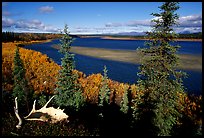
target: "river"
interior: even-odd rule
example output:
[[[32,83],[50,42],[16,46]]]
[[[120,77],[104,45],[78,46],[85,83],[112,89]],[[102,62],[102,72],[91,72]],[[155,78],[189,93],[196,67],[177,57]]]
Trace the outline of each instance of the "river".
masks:
[[[137,74],[139,65],[121,62],[101,59],[92,57],[75,54],[75,59],[76,69],[83,72],[87,75],[89,75],[95,73],[103,73],[103,69],[104,65],[106,65],[108,70],[108,77],[113,80],[119,81],[120,82],[132,84],[137,82],[138,77]],[[138,48],[139,47],[144,47],[144,40],[109,40],[97,38],[76,38],[73,44],[72,45],[87,47],[104,48],[112,49],[129,50],[134,50]],[[183,80],[184,86],[186,91],[191,94],[200,95],[202,92],[202,72],[196,71],[183,70],[188,74],[188,78],[184,78]],[[61,63],[61,59],[63,55],[59,53],[57,49],[52,48],[52,45],[60,43],[57,39],[50,42],[43,43],[39,44],[34,44],[26,46],[25,47],[25,48],[35,50],[47,55],[51,58],[58,64],[60,65]],[[175,43],[181,46],[179,53],[185,54],[202,55],[202,42],[198,42],[181,41],[179,42]]]

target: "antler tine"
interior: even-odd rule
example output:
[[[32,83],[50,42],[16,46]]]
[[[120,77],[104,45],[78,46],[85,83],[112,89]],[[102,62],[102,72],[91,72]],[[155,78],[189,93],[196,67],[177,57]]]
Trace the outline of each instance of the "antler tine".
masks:
[[[34,111],[35,113],[35,109],[36,99],[33,104],[33,107],[30,113],[28,113],[30,114],[23,118],[26,118],[30,116]]]
[[[19,115],[18,113],[18,109],[17,96],[15,99],[15,103],[14,110],[15,114],[19,121],[18,125],[15,126],[19,129],[20,129],[22,124],[22,120]]]
[[[42,108],[46,108],[49,103],[54,97],[56,95],[53,95],[49,100]]]
[[[15,98],[15,107],[14,107],[16,111],[18,109],[17,98],[16,96]]]

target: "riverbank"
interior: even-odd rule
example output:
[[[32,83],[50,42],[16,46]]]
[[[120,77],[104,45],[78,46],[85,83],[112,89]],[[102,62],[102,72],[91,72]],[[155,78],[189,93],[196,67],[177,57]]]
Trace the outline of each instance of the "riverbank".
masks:
[[[25,46],[26,45],[34,44],[45,43],[50,42],[55,39],[47,39],[45,40],[33,40],[28,42],[24,41],[15,41],[14,43],[17,45]]]
[[[87,56],[109,60],[124,62],[129,63],[136,64],[140,64],[141,62],[141,56],[139,52],[134,50],[114,50],[99,48],[92,48],[84,47],[72,46],[71,51],[73,53],[74,53]],[[185,54],[180,54],[179,56],[180,60],[180,64],[178,67],[178,69],[192,70],[197,71],[202,71],[202,56],[191,55]],[[59,49],[59,47],[58,45],[54,45],[51,47],[58,49]]]
[[[149,40],[145,38],[140,38],[126,37],[117,37],[107,36],[103,36],[105,37],[101,37],[101,39],[105,39],[118,40]],[[175,41],[195,41],[202,42],[202,39],[175,39]]]

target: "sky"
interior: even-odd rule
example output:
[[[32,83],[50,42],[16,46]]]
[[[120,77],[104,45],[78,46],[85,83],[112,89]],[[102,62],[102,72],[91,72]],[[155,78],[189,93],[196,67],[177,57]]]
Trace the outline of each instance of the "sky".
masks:
[[[2,31],[23,32],[48,33],[60,33],[66,24],[68,25],[71,34],[102,34],[113,33],[136,32],[141,32],[150,31],[152,25],[150,21],[155,17],[150,14],[153,13],[158,13],[161,11],[158,7],[162,5],[162,2],[2,2]],[[180,8],[176,12],[179,16],[179,26],[174,28],[177,33],[182,32],[202,32],[202,2],[180,2],[179,4]]]

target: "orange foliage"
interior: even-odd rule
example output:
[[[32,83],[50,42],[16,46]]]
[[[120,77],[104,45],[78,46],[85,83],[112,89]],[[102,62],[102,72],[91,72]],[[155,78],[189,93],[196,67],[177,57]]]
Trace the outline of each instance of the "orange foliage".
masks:
[[[108,83],[109,87],[111,92],[110,97],[111,100],[109,101],[114,102],[119,105],[120,105],[120,103],[124,94],[126,88],[127,90],[129,87],[129,85],[128,84],[120,83],[115,81],[109,80]]]
[[[23,61],[26,71],[26,76],[29,83],[33,88],[36,94],[43,92],[51,94],[53,93],[56,86],[57,77],[60,67],[59,65],[58,65],[45,55],[42,54],[42,53],[31,50],[28,50],[23,48],[19,48],[21,57]],[[102,75],[98,73],[99,74],[94,74],[87,76],[81,72],[74,70],[74,73],[78,73],[78,82],[81,86],[83,94],[88,102],[93,103],[98,103],[98,94],[101,87]],[[2,69],[3,81],[2,85],[4,90],[11,92],[13,85],[12,76],[13,64],[14,54],[16,46],[15,43],[2,43]],[[110,102],[114,102],[119,105],[122,99],[125,89],[129,89],[128,90],[134,99],[140,100],[141,96],[143,95],[143,91],[138,91],[138,87],[134,84],[132,85],[121,83],[108,79],[108,85],[111,91],[110,96]],[[202,96],[190,100],[188,95],[183,93],[178,93],[179,98],[180,97],[178,102],[183,105],[184,105],[184,109],[181,109],[180,112],[183,112],[190,117],[194,118],[197,120],[201,119],[195,115],[202,112],[201,106],[201,102]]]
[[[29,83],[33,88],[36,94],[41,92],[52,93],[55,88],[56,78],[57,75],[60,68],[60,67],[45,55],[44,55],[39,52],[34,51],[32,50],[28,50],[23,48],[19,48],[20,54],[24,64],[24,66],[26,70],[26,77]],[[10,85],[12,85],[12,77],[14,54],[16,46],[14,43],[3,43],[2,52],[2,71],[6,84],[4,85],[4,89],[8,91],[11,91],[12,89]]]
[[[102,75],[100,74],[93,74],[85,78],[79,78],[79,83],[81,83],[81,88],[82,86],[83,93],[87,101],[91,103],[97,103],[98,101],[98,95],[101,85]]]

